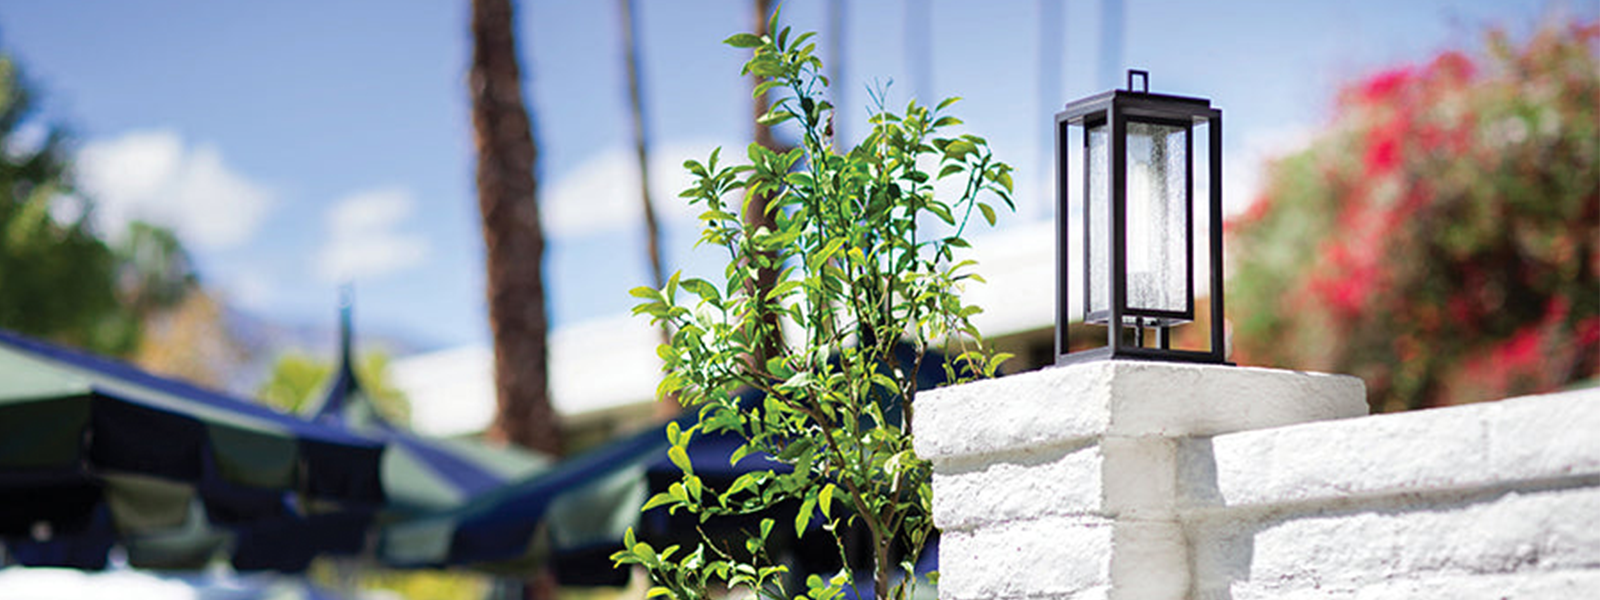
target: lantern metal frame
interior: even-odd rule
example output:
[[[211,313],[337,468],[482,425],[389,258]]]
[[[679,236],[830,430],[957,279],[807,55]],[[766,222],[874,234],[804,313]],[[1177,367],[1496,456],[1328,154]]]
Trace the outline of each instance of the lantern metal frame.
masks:
[[[1096,360],[1127,359],[1228,364],[1224,331],[1221,188],[1222,124],[1220,109],[1212,107],[1209,99],[1148,93],[1148,72],[1130,69],[1126,90],[1112,90],[1070,102],[1055,117],[1057,186],[1056,237],[1056,361],[1057,365]],[[1128,176],[1127,135],[1130,122],[1183,128],[1185,135],[1183,202],[1184,268],[1186,284],[1185,310],[1163,310],[1129,306],[1128,284]],[[1194,129],[1200,124],[1207,127],[1208,209],[1210,304],[1210,347],[1206,351],[1170,348],[1171,327],[1195,319]],[[1070,238],[1073,222],[1069,204],[1070,126],[1082,129],[1083,193],[1083,317],[1085,322],[1106,321],[1107,346],[1068,353]],[[1090,136],[1093,127],[1109,126],[1107,145],[1108,231],[1094,231],[1091,215]],[[1095,235],[1108,236],[1109,261],[1106,310],[1092,312],[1092,241]],[[1145,328],[1155,329],[1154,347],[1147,347],[1144,339]],[[1134,91],[1134,78],[1143,79],[1143,90]]]

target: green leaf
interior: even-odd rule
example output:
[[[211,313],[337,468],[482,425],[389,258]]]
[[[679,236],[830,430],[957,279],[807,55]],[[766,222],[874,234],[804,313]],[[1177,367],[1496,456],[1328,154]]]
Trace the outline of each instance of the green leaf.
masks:
[[[701,479],[689,473],[684,479],[685,487],[691,497],[695,503],[701,502],[704,485]]]
[[[746,472],[738,477],[721,496],[725,500],[740,492],[748,490],[756,486],[758,482],[759,475],[755,472]]]
[[[814,495],[808,495],[803,502],[795,519],[795,531],[797,536],[803,535],[816,509],[817,497]]]
[[[657,561],[657,557],[652,547],[646,543],[641,542],[636,544],[632,547],[633,553],[643,558],[647,563],[653,563]]]
[[[825,485],[819,493],[818,498],[818,503],[825,517],[831,518],[831,513],[832,497],[836,488],[835,484],[830,483]]]
[[[976,153],[977,149],[976,145],[972,142],[964,139],[959,139],[951,142],[945,146],[944,151],[946,160],[959,160],[970,154]]]
[[[758,98],[767,93],[771,89],[783,85],[783,82],[778,80],[768,80],[760,83],[752,90],[752,98]]]
[[[668,279],[664,292],[665,302],[673,305],[676,301],[676,294],[679,284],[679,279],[681,275],[681,271],[676,271]]]
[[[994,209],[986,203],[979,202],[977,205],[988,225],[993,226],[996,224],[996,215]]]
[[[680,282],[679,286],[700,298],[706,300],[715,301],[721,299],[721,295],[714,285],[703,279],[697,278],[691,278]]]
[[[681,434],[681,429],[679,425],[676,421],[669,421],[665,427],[666,436],[670,444],[676,446],[681,445],[679,441]]]
[[[810,174],[802,172],[793,172],[788,174],[785,178],[786,183],[792,186],[803,188],[807,188],[812,187],[813,181]]]
[[[680,501],[664,491],[655,495],[648,500],[639,511],[645,512],[657,507],[675,503]]]
[[[794,475],[803,479],[809,477],[815,460],[815,452],[811,449],[807,447],[806,451],[800,454],[794,468]],[[796,376],[808,375],[803,373]]]
[[[758,123],[769,127],[777,125],[796,117],[793,112],[784,109],[775,107],[768,112],[757,119]]]
[[[686,475],[694,475],[693,467],[689,458],[683,446],[674,445],[668,449],[668,456],[670,460],[682,470]]]
[[[724,44],[737,48],[752,48],[757,47],[763,44],[762,38],[750,33],[738,33],[724,40]]]
[[[767,295],[767,300],[777,300],[784,297],[803,284],[803,282],[791,280],[792,281],[784,281],[779,283],[770,290]]]
[[[730,466],[736,465],[744,458],[755,450],[747,444],[735,449],[730,455]]]
[[[656,389],[656,397],[659,399],[665,399],[682,388],[682,380],[674,373],[669,373],[662,378]]]
[[[992,377],[1002,364],[1015,355],[1011,353],[1000,352],[992,356],[986,366],[986,374]]]

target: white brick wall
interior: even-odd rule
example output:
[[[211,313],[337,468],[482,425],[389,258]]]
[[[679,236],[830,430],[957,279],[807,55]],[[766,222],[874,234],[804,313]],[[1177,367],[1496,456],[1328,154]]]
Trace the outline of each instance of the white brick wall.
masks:
[[[952,600],[1182,598],[1192,586],[1188,538],[1179,514],[1179,436],[1202,435],[1365,414],[1362,386],[1356,378],[1219,366],[1100,362],[1025,374],[922,394],[916,411],[917,452],[934,463],[934,519],[941,528],[941,597]]]
[[[1062,599],[1445,598],[1600,598],[1600,390],[1358,419],[1365,411],[1361,382],[1349,377],[1221,366],[1102,362],[1047,370],[934,392],[918,397],[916,448],[934,464],[935,522],[943,529],[941,597],[956,600]]]

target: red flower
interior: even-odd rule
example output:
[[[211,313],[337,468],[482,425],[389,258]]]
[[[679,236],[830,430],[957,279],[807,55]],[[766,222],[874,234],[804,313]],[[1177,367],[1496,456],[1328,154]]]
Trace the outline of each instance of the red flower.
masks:
[[[1382,126],[1374,127],[1370,133],[1364,159],[1367,176],[1380,176],[1389,173],[1400,165],[1402,140],[1407,131],[1408,114],[1403,114],[1389,120]]]
[[[1399,163],[1399,141],[1392,138],[1382,138],[1369,145],[1364,160],[1368,174],[1376,176],[1385,174],[1393,170]]]
[[[1382,72],[1374,76],[1366,82],[1362,88],[1361,96],[1365,100],[1373,103],[1386,101],[1398,92],[1412,77],[1412,69],[1408,66]]]
[[[1322,251],[1325,273],[1314,278],[1309,284],[1310,289],[1332,313],[1343,318],[1355,318],[1362,314],[1363,308],[1377,291],[1381,272],[1374,249],[1357,247],[1353,252],[1351,247],[1341,244],[1326,244]]]
[[[1541,348],[1543,335],[1539,325],[1530,325],[1518,330],[1507,342],[1498,349],[1495,359],[1499,366],[1508,370],[1518,371],[1539,364],[1542,358]]]

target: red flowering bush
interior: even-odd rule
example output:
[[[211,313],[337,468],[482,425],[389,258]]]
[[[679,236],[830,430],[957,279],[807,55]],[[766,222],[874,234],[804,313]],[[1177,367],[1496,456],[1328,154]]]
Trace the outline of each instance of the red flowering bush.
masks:
[[[1228,223],[1235,357],[1239,362],[1350,373],[1365,378],[1374,409],[1396,410],[1494,399],[1561,388],[1600,375],[1600,93],[1600,23],[1544,28],[1519,48],[1503,33],[1491,32],[1483,59],[1448,51],[1423,64],[1381,72],[1342,90],[1331,127],[1306,149],[1270,164],[1264,192],[1247,212]]]

